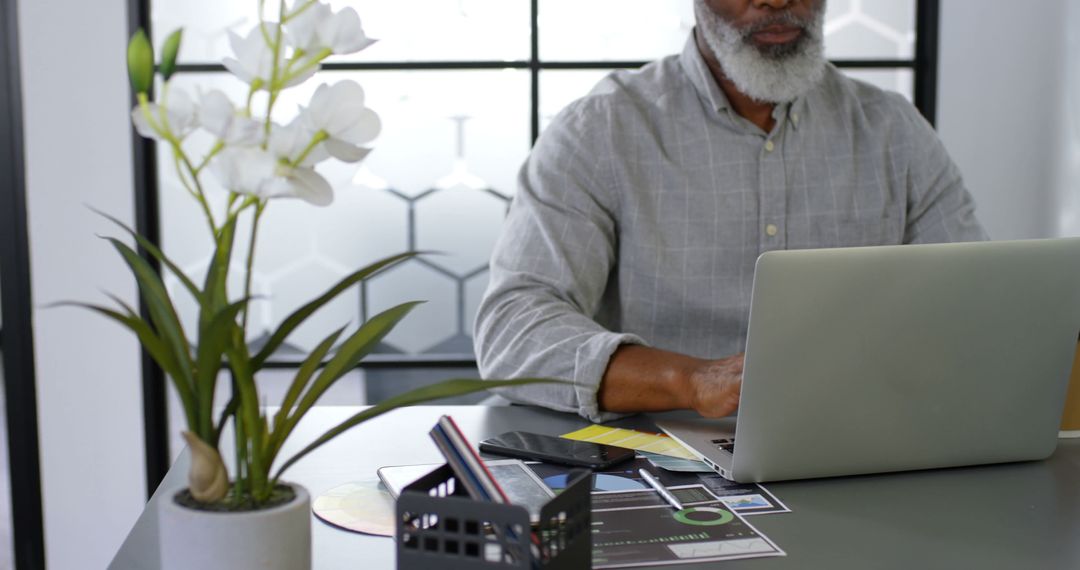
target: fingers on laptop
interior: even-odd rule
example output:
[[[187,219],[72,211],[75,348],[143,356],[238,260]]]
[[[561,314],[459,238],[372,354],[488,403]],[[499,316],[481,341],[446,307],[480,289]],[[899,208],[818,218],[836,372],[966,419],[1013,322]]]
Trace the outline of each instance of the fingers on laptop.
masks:
[[[692,394],[692,406],[701,415],[707,417],[722,417],[732,414],[738,407],[744,363],[743,353],[716,360],[705,361],[689,375]]]

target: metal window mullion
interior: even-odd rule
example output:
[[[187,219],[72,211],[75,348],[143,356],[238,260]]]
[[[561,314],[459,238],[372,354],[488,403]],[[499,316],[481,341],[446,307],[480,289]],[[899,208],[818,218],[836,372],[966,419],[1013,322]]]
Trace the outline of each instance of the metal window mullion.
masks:
[[[3,366],[6,413],[10,496],[1,500],[10,500],[12,540],[0,548],[12,548],[15,569],[22,570],[45,568],[45,558],[37,406],[32,323],[32,298],[26,204],[22,104],[18,36],[17,1],[0,0],[0,303],[4,320]]]
[[[916,9],[915,68],[914,89],[914,104],[932,126],[936,123],[937,90],[940,30],[940,0],[917,0]]]
[[[530,84],[530,120],[531,146],[538,138],[540,131],[539,89],[540,73],[539,30],[539,0],[531,0],[530,11],[530,55],[529,66],[531,83]]]

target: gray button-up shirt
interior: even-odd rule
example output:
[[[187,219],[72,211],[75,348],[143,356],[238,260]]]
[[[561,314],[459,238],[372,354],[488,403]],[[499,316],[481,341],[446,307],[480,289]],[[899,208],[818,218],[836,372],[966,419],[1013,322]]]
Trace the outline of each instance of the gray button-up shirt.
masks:
[[[744,349],[755,260],[769,250],[977,240],[986,239],[959,173],[929,123],[901,96],[849,79],[830,65],[821,84],[795,102],[774,108],[775,128],[767,133],[736,113],[714,80],[691,35],[681,55],[667,57],[635,71],[615,71],[584,97],[563,110],[541,136],[519,176],[519,188],[491,261],[491,283],[478,312],[474,339],[481,372],[485,378],[552,377],[573,381],[573,385],[538,385],[502,393],[512,400],[576,412],[596,422],[615,416],[598,410],[597,391],[612,352],[623,343],[644,344],[705,359],[738,354]]]

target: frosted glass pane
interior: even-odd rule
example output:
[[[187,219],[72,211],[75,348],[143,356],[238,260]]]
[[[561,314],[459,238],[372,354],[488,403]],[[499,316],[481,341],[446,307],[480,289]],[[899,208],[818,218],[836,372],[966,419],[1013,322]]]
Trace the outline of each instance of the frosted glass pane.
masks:
[[[694,24],[693,5],[691,0],[590,0],[586,2],[578,0],[542,0],[538,9],[540,54],[542,60],[567,61],[611,60],[652,60],[681,50]]]
[[[419,250],[443,252],[428,258],[430,262],[458,276],[463,276],[485,268],[498,235],[509,204],[508,198],[483,190],[462,185],[457,185],[438,190],[418,201],[416,207],[417,246]]]
[[[428,297],[400,298],[402,293],[429,293],[438,297],[410,316],[420,336],[391,338],[397,348],[408,351],[424,350],[458,329],[458,281],[484,267],[505,212],[507,195],[512,194],[515,176],[529,149],[529,75],[518,71],[481,71],[473,72],[324,72],[312,83],[284,93],[275,109],[275,120],[289,121],[319,83],[351,78],[365,86],[367,103],[381,115],[384,130],[361,167],[329,160],[318,168],[335,189],[335,204],[321,209],[299,201],[274,201],[263,216],[253,277],[253,292],[261,297],[253,302],[248,337],[254,339],[275,327],[293,310],[353,270],[415,244],[417,248],[445,252],[429,260],[449,274],[445,277],[424,267],[404,272],[407,276],[437,281],[435,285],[394,286],[384,294],[373,281],[368,315],[389,308],[393,303]],[[202,280],[210,253],[210,244],[201,211],[179,183],[168,151],[159,146],[159,166],[162,239],[166,251],[193,279]],[[349,323],[353,331],[363,308],[359,290],[342,295],[289,339],[297,349],[310,350],[330,331]],[[245,87],[225,73],[177,75],[172,89],[221,88],[240,101]],[[182,321],[190,331],[197,325],[197,307],[172,276],[166,283],[177,296]],[[242,292],[245,247],[237,249],[229,285],[233,297]],[[213,143],[208,136],[197,132],[187,142],[187,148],[198,157]],[[208,175],[206,191],[219,209],[225,193]],[[245,219],[238,227],[238,235],[247,236],[250,228]]]
[[[529,1],[525,0],[332,0],[328,3],[336,10],[349,6],[357,10],[367,35],[380,40],[377,44],[357,54],[336,56],[328,61],[402,61],[523,60],[529,58],[530,44]],[[244,33],[255,25],[257,8],[256,0],[154,0],[151,13],[156,46],[176,27],[185,27],[185,42],[179,58],[185,62],[217,62],[230,52],[226,32],[230,29]],[[268,1],[267,6],[276,6],[276,2]]]
[[[828,0],[825,31],[827,56],[832,59],[912,59],[914,53],[916,1],[910,0]]]
[[[165,37],[174,30],[182,27],[184,31],[182,46],[178,58],[180,62],[220,62],[221,58],[230,52],[226,31],[232,30],[243,33],[255,26],[258,2],[251,0],[152,0],[150,13],[154,47],[159,50]],[[276,6],[275,2],[267,2],[268,5]]]
[[[680,51],[694,23],[691,0],[596,0],[585,3],[572,0],[546,0],[541,2],[539,15],[541,59],[562,61],[587,60],[651,60]],[[828,57],[837,59],[912,58],[914,50],[915,0],[829,0],[826,15],[826,44]]]
[[[910,101],[913,101],[913,92],[914,73],[909,69],[862,70],[844,69],[844,73],[849,76],[866,82],[886,90],[898,92]]]
[[[530,3],[525,0],[358,0],[330,2],[336,7],[350,5],[356,9],[362,20],[369,36],[379,39],[378,43],[357,54],[333,58],[329,61],[407,61],[488,60],[528,60],[530,53]]]
[[[403,319],[383,341],[389,351],[417,354],[427,352],[456,334],[459,330],[458,314],[459,285],[457,280],[423,263],[410,261],[400,266],[380,274],[371,280],[367,288],[372,313],[384,310],[402,303],[422,299],[428,301],[419,306]]]
[[[611,72],[610,70],[547,70],[540,73],[539,101],[540,119],[541,129],[546,128],[551,121],[566,105],[587,94],[597,83]]]

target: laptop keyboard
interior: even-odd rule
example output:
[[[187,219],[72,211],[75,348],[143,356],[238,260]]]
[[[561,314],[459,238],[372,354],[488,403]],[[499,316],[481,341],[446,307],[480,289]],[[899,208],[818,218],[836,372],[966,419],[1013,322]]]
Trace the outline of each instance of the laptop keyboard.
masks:
[[[719,450],[728,452],[733,454],[735,449],[735,442],[734,438],[723,438],[721,439],[717,439],[711,440],[711,443],[715,445]]]

